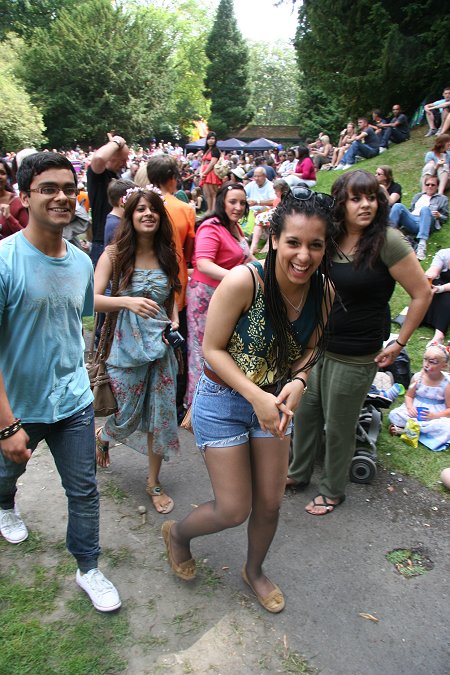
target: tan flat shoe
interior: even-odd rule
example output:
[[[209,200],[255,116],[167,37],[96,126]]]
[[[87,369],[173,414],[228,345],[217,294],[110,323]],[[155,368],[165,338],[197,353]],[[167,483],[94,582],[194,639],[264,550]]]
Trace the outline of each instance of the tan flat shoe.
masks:
[[[242,569],[242,579],[250,588],[256,596],[257,600],[261,604],[263,608],[272,613],[280,613],[285,607],[285,599],[283,594],[279,587],[271,582],[273,584],[274,588],[269,594],[263,597],[257,593],[251,584],[247,576],[245,563]]]
[[[170,531],[175,522],[174,520],[168,520],[163,523],[161,530],[164,541],[166,546],[169,565],[178,577],[185,581],[192,581],[196,576],[196,564],[194,558],[180,563],[175,562],[172,551]]]

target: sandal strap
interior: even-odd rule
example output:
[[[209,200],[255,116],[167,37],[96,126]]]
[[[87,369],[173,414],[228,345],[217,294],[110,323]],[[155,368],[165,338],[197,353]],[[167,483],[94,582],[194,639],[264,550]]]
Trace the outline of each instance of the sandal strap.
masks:
[[[96,432],[96,449],[106,455],[109,451],[109,442],[101,439],[101,432],[103,431],[103,427],[99,427]]]
[[[147,485],[146,491],[148,495],[152,496],[156,496],[158,497],[164,495],[165,493],[163,489],[160,485],[150,486]]]

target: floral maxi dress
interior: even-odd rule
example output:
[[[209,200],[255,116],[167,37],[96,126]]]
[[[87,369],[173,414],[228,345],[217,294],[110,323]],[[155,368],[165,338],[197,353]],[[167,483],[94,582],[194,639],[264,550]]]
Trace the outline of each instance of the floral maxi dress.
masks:
[[[159,304],[160,310],[156,317],[146,319],[125,308],[119,312],[110,355],[107,361],[107,369],[118,405],[118,412],[106,419],[103,433],[107,441],[123,442],[142,453],[147,454],[147,433],[153,433],[153,452],[167,459],[178,451],[179,447],[176,412],[176,385],[177,363],[173,348],[162,341],[162,333],[170,321],[164,306],[170,290],[166,274],[161,270],[149,270],[135,269],[129,287],[118,295],[150,298]]]

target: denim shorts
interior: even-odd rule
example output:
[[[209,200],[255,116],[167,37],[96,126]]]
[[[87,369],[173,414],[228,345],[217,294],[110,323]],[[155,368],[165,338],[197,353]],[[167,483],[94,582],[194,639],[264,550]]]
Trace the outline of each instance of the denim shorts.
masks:
[[[203,451],[208,447],[231,447],[247,443],[252,438],[275,438],[272,433],[263,431],[252,406],[239,392],[226,386],[215,383],[202,373],[195,392],[192,407],[192,419],[195,438],[198,448]],[[292,430],[292,423],[290,422],[284,435],[290,435]]]

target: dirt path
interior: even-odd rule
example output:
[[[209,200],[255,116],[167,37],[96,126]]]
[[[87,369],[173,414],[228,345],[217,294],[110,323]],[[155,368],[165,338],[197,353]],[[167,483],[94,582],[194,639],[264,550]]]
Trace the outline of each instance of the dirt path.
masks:
[[[302,654],[324,675],[443,675],[450,672],[448,643],[450,570],[449,502],[412,481],[380,472],[373,486],[350,486],[348,500],[333,515],[318,519],[304,513],[304,504],[314,493],[314,486],[305,494],[287,494],[283,507],[279,530],[267,563],[267,572],[280,584],[287,597],[287,609],[279,616],[270,616],[259,607],[240,579],[246,535],[243,527],[195,541],[194,552],[200,564],[199,579],[188,585],[180,581],[168,570],[160,530],[163,519],[152,509],[145,492],[146,458],[122,446],[112,449],[112,467],[98,474],[101,496],[101,537],[104,554],[100,564],[119,588],[123,602],[122,612],[131,628],[129,638],[117,648],[128,664],[126,674],[135,675],[159,673],[234,674],[304,672],[298,654]],[[48,449],[39,447],[22,482],[18,502],[30,530],[42,533],[50,541],[63,541],[66,527],[66,501]],[[179,518],[193,506],[212,496],[206,470],[189,434],[181,431],[183,446],[181,457],[163,467],[162,482],[177,504],[172,517]],[[435,567],[421,577],[403,579],[384,556],[392,548],[413,546],[420,543],[426,547]],[[149,507],[145,525],[136,509],[141,503]],[[68,578],[65,593],[72,593],[72,579]],[[364,613],[374,616],[378,622],[359,616]],[[64,615],[63,600],[58,610]]]

